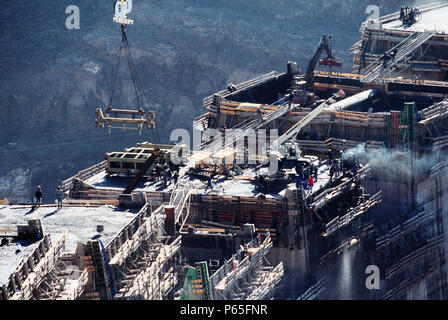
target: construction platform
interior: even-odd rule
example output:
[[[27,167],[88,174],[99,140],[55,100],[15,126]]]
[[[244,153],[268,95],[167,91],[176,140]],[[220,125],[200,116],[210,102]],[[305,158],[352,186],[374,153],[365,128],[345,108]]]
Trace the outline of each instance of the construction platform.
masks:
[[[427,5],[420,8],[422,19],[405,28],[398,25],[399,12],[366,23],[361,27],[362,39],[351,49],[355,55],[355,74],[314,71],[304,76],[293,62],[289,62],[285,73],[271,72],[239,84],[232,84],[202,101],[206,114],[195,119],[194,128],[201,133],[200,149],[184,155],[185,146],[143,144],[106,154],[104,160],[63,181],[63,189],[68,195],[63,204],[72,205],[59,211],[43,206],[34,212],[8,205],[0,207],[2,238],[16,239],[27,230],[36,237],[17,254],[17,241],[0,248],[6,263],[2,265],[3,283],[0,299],[206,299],[354,299],[447,298],[446,247],[446,205],[448,165],[444,156],[448,146],[448,85],[445,78],[445,23],[442,19],[448,5]],[[365,266],[378,264],[384,272],[381,289],[373,293],[365,288]],[[243,139],[243,147],[254,142],[257,129],[263,134],[277,129],[279,135],[257,146],[258,154],[251,153],[249,146],[239,153],[238,139]],[[274,174],[261,162],[272,156],[279,160],[279,169]],[[80,268],[80,278],[70,279],[69,264]],[[228,135],[224,141],[212,139],[208,130]],[[392,48],[396,49],[396,60],[380,60]],[[169,162],[170,153],[178,156],[185,162],[173,166]],[[431,46],[439,46],[442,54],[437,61],[432,57]],[[427,22],[434,17],[436,26],[430,29]],[[40,261],[53,261],[43,267]],[[22,254],[27,261],[17,259]]]
[[[8,239],[8,243],[0,248],[0,257],[2,262],[0,266],[0,287],[9,284],[10,276],[20,264],[36,251],[44,238],[46,239],[46,249],[34,254],[38,262],[43,259],[52,247],[50,243],[57,244],[61,242],[61,249],[56,256],[51,257],[53,263],[60,257],[67,255],[71,256],[79,254],[79,245],[84,244],[93,239],[103,242],[107,246],[112,239],[128,224],[135,218],[136,212],[131,210],[121,210],[114,206],[108,205],[87,207],[82,205],[74,206],[69,205],[59,210],[54,206],[43,206],[32,212],[30,206],[5,206],[0,213],[1,229],[10,231],[2,234],[2,239]],[[30,221],[40,221],[42,228],[42,234],[34,238],[20,237],[21,225],[27,226]],[[100,231],[97,226],[101,226]]]

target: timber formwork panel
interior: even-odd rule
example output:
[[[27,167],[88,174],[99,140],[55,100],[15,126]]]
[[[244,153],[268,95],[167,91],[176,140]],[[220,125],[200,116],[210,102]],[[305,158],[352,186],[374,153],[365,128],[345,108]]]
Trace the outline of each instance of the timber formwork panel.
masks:
[[[230,225],[250,223],[254,223],[257,227],[264,228],[268,228],[272,227],[276,228],[281,225],[285,215],[287,212],[285,201],[284,199],[267,199],[265,200],[249,198],[235,197],[203,196],[200,204],[203,212],[201,215],[202,218],[216,222]]]
[[[10,275],[9,284],[0,288],[0,300],[29,300],[35,295],[37,290],[42,282],[53,269],[61,256],[65,247],[65,242],[66,236],[65,234],[53,245],[48,236],[45,236],[37,245],[31,254],[17,266],[16,270]]]
[[[122,152],[118,152],[106,153],[105,156],[107,163],[106,171],[110,174],[117,173],[135,174],[135,173],[142,168],[146,161],[152,154],[156,147],[165,152],[165,155],[169,155],[169,152],[172,148],[172,146],[164,145],[157,146],[152,144],[146,143],[140,143],[135,147],[126,149]],[[167,160],[168,158],[164,159]]]

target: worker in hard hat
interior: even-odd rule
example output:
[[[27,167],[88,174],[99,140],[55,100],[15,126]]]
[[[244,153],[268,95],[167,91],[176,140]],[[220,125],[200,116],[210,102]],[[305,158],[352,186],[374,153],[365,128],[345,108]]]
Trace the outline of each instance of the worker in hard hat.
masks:
[[[61,209],[62,209],[62,201],[64,197],[64,193],[61,187],[62,186],[58,186],[56,193],[58,206],[58,210]]]
[[[264,194],[267,194],[269,185],[269,178],[267,177],[265,177],[264,182]]]
[[[178,185],[177,184],[179,176],[178,170],[177,172],[176,170],[173,174],[173,179],[174,185]]]
[[[207,185],[205,191],[206,191],[210,188],[213,192],[213,188],[212,179],[211,177],[208,177],[207,181]]]
[[[309,189],[312,189],[314,185],[314,180],[312,176],[310,175],[308,179],[308,183]]]
[[[40,186],[37,186],[37,188],[35,192],[35,199],[34,208],[37,208],[42,202],[42,198],[43,194],[42,190]]]
[[[332,150],[330,149],[328,149],[327,157],[328,161],[328,164],[331,165],[332,159]]]

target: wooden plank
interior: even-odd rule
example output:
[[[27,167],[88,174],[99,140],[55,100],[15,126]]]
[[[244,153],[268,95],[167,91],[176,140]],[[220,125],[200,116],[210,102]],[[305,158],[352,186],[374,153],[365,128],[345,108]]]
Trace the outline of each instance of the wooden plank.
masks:
[[[119,200],[111,200],[91,199],[85,200],[71,199],[64,199],[63,202],[63,204],[87,204],[106,205],[113,205],[118,206],[119,204]]]

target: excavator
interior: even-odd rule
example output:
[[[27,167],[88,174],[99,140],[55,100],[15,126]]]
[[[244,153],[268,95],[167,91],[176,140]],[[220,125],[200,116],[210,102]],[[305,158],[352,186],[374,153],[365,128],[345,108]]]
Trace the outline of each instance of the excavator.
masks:
[[[327,37],[326,35],[322,35],[317,48],[307,67],[305,78],[306,86],[309,91],[312,91],[314,84],[314,70],[318,62],[321,65],[332,67],[341,67],[343,62],[336,60],[331,50],[331,43],[333,40],[332,36]],[[326,51],[327,57],[324,59],[320,59],[321,56],[324,50]]]
[[[293,162],[302,161],[309,162],[309,160],[303,159],[301,157],[301,151],[296,141],[296,137],[304,127],[321,114],[326,109],[341,99],[345,98],[345,94],[341,89],[326,100],[320,100],[319,105],[314,108],[311,112],[299,121],[279,138],[273,142],[271,146],[267,151],[270,158],[277,158],[278,161],[287,162]],[[320,40],[317,50],[311,59],[308,65],[305,77],[306,82],[303,86],[304,91],[309,94],[313,91],[314,79],[314,70],[317,64],[333,67],[341,67],[342,63],[334,58],[329,42],[332,43],[332,37],[323,35]],[[325,59],[319,59],[325,49],[327,56]],[[271,180],[271,178],[268,173],[267,178]],[[261,175],[262,178],[266,178],[266,176]]]

